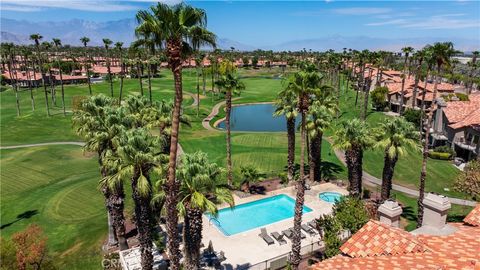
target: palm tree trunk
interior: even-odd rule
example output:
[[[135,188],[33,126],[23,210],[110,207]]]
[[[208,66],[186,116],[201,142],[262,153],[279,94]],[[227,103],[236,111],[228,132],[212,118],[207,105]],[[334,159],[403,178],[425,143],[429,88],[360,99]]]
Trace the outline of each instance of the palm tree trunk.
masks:
[[[197,96],[197,100],[199,100],[200,87],[199,74],[198,68],[196,68],[196,84]],[[197,111],[197,118],[199,115],[199,104],[198,102],[196,107]]]
[[[120,84],[119,97],[119,107],[121,104],[123,92],[124,76],[124,66],[125,66],[123,62],[121,64]]]
[[[361,182],[362,176],[362,163],[363,151],[357,148],[358,147],[354,147],[346,151],[345,154],[346,161],[348,173],[349,186],[349,190],[350,194],[356,196],[360,196],[362,188],[361,186],[362,180]]]
[[[294,173],[295,167],[294,169],[295,155],[295,118],[287,118],[287,129],[288,151],[287,172],[287,178],[289,182],[289,183],[294,180]]]
[[[49,68],[49,79],[51,91],[51,96],[53,105],[56,106],[56,96],[55,85],[53,77],[54,77],[52,71],[50,67]]]
[[[304,110],[302,110],[301,136],[300,167],[300,176],[297,182],[297,191],[295,204],[294,221],[293,233],[292,242],[292,254],[291,261],[292,269],[297,270],[301,260],[301,254],[300,256],[301,246],[301,226],[303,210],[305,191],[304,163],[305,151],[305,143],[306,114]]]
[[[141,172],[140,169],[136,168],[133,175],[132,180],[132,198],[134,202],[135,222],[137,227],[138,235],[137,237],[140,244],[141,262],[142,270],[152,270],[153,266],[153,256],[152,252],[153,248],[152,237],[152,229],[151,227],[152,223],[151,216],[152,218],[151,201],[151,194],[141,195],[138,189],[138,179],[142,173],[147,179],[149,182],[148,172]]]
[[[107,68],[108,78],[109,76],[110,89],[111,97],[113,97],[113,80],[111,72],[110,62],[108,58],[108,51],[107,53],[106,60]]]
[[[392,187],[392,181],[394,173],[394,169],[397,161],[398,159],[398,154],[396,154],[392,159],[389,155],[388,151],[389,147],[388,146],[385,150],[384,160],[384,164],[382,176],[381,200],[384,201],[390,198],[390,194]]]
[[[61,87],[61,92],[62,104],[63,112],[64,116],[66,116],[65,101],[64,87],[63,80],[63,76],[62,71],[60,67],[60,64],[59,67],[59,72]]]
[[[321,161],[322,163],[321,156],[321,149],[322,145],[323,133],[319,132],[316,137],[311,139],[311,146],[312,146],[310,151],[312,158],[311,156],[311,161],[310,166],[313,166],[313,180],[316,181],[322,181],[321,168]]]
[[[206,75],[205,68],[202,63],[202,83],[203,87],[202,88],[203,92],[203,96],[207,95],[206,94]],[[200,102],[200,100],[197,101]]]
[[[18,82],[16,72],[14,69],[15,69],[13,62],[13,57],[11,54],[10,59],[9,66],[10,79],[12,86],[12,88],[15,94],[16,102],[16,108],[17,116],[20,116],[20,109],[18,91]]]
[[[166,189],[167,227],[168,241],[167,245],[170,259],[171,259],[171,266],[172,270],[179,270],[180,266],[179,264],[180,254],[178,239],[178,230],[177,226],[178,220],[178,213],[177,208],[179,183],[176,180],[176,172],[177,152],[179,132],[179,121],[183,95],[182,90],[182,62],[181,57],[182,45],[181,40],[169,40],[167,43],[167,53],[169,57],[170,66],[174,76],[175,90],[175,103],[172,116],[171,141],[170,146],[167,184]]]
[[[186,206],[186,213],[184,221],[183,233],[184,253],[185,255],[184,266],[186,270],[195,270],[199,269],[201,241],[202,241],[202,211],[196,208],[190,206]]]
[[[32,111],[36,110],[35,109],[35,102],[33,93],[32,84],[31,80],[30,71],[28,67],[28,61],[26,56],[24,56],[23,61],[24,59],[24,64],[26,68],[26,72],[28,83],[29,90],[31,99]]]
[[[232,103],[232,94],[230,89],[227,89],[225,99],[226,97],[226,115],[225,119],[226,133],[226,140],[227,162],[227,181],[229,186],[231,187],[233,182],[232,162],[231,157],[231,134],[230,119]]]
[[[84,66],[86,74],[88,85],[90,97],[92,95],[92,91],[90,78],[90,74],[88,64],[88,58],[89,60],[88,54],[89,53],[85,52],[85,59],[86,57],[84,64]]]
[[[141,95],[143,96],[144,95],[143,88],[142,78],[140,66],[139,61],[137,61],[137,74],[139,82]]]
[[[152,96],[151,74],[151,64],[149,63],[147,63],[148,68],[147,69],[148,82],[149,98],[150,104],[152,104],[153,103]]]
[[[38,45],[36,45],[36,49],[39,63],[39,67],[42,78],[41,80],[44,88],[45,100],[47,115],[48,116],[50,116],[49,106],[48,97],[48,92],[47,87],[45,81],[45,73],[43,67],[42,62],[40,58],[40,50]]]
[[[124,212],[123,214],[124,208],[124,204],[125,196],[124,191],[122,185],[113,192],[109,198],[109,203],[111,211],[111,216],[113,220],[113,226],[115,230],[115,234],[117,238],[120,250],[125,250],[129,248],[126,238],[125,221]]]

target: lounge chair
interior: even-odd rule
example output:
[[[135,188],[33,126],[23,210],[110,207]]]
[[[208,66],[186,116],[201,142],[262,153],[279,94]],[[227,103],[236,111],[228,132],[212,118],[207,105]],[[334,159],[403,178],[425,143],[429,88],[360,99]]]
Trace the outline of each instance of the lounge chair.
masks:
[[[289,228],[289,229],[282,231],[283,235],[285,235],[287,238],[292,239],[293,237],[293,228]],[[307,238],[306,237],[306,235],[302,233],[301,234],[301,239]]]
[[[311,221],[307,223],[311,228],[316,229],[317,229],[317,222],[314,220]]]
[[[302,230],[309,234],[311,236],[317,235],[316,234],[315,230],[311,228],[311,227],[306,224],[302,224],[301,226]]]
[[[275,243],[273,239],[269,236],[266,230],[266,228],[261,228],[261,233],[258,235],[269,245],[273,244]]]
[[[271,236],[281,245],[286,244],[287,242],[283,237],[285,236],[282,234],[277,233],[279,232],[273,232],[272,234],[271,232]]]

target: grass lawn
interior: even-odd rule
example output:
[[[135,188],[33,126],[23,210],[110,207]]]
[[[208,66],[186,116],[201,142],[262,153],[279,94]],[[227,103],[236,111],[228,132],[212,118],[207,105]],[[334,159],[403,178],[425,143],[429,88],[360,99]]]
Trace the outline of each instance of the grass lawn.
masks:
[[[1,214],[2,236],[8,236],[34,222],[39,224],[47,233],[50,248],[61,265],[69,269],[87,269],[98,268],[101,257],[99,250],[106,235],[106,218],[102,196],[98,188],[99,174],[95,157],[84,156],[79,146],[50,146],[1,151]],[[14,93],[9,89],[0,93],[1,100],[0,137],[2,146],[57,141],[80,141],[71,128],[71,112],[64,117],[61,109],[60,90],[57,90],[57,105],[52,107],[52,117],[46,117],[43,89],[35,90],[36,111],[31,112],[29,90],[20,92],[21,116],[16,116]],[[241,165],[252,165],[269,176],[277,175],[284,170],[287,158],[287,139],[285,133],[260,133],[232,132],[232,155],[236,178]],[[185,94],[184,111],[191,119],[191,127],[181,126],[180,142],[185,152],[205,151],[213,161],[225,166],[225,133],[218,131],[210,131],[203,129],[201,122],[215,104],[223,100],[221,96],[212,96],[208,94],[201,99],[198,117],[196,108],[191,108],[192,99]],[[246,70],[241,71],[246,88],[234,103],[263,102],[274,100],[282,85],[280,79],[270,79],[280,71],[265,69],[260,71]],[[457,193],[443,191],[443,187],[449,187],[457,172],[448,162],[429,160],[427,183],[427,191],[434,191],[449,195],[462,195]],[[421,158],[420,153],[409,152],[405,157],[401,157],[395,173],[395,182],[414,187],[419,177]],[[169,99],[174,95],[172,77],[169,71],[162,70],[162,77],[153,79],[153,99]],[[324,140],[322,150],[323,159],[336,177],[346,179],[346,171],[331,149],[328,143]],[[365,152],[364,169],[379,178],[383,166],[383,150]],[[355,107],[355,93],[350,91],[341,97],[341,119],[353,118],[358,114],[363,100],[359,98],[359,105]],[[65,86],[67,110],[71,110],[72,97],[78,95],[88,95],[88,85]],[[196,79],[194,70],[185,70],[183,78],[184,92],[196,93]],[[139,93],[138,79],[125,80],[124,93]],[[383,113],[370,112],[367,120],[373,127],[386,117]],[[93,85],[93,93],[110,94],[109,86],[106,82]],[[115,80],[114,91],[118,97],[119,82]],[[297,138],[297,159],[299,156],[299,138]],[[211,81],[207,80],[207,92],[211,87]],[[18,220],[18,215],[31,217]],[[127,204],[131,204],[131,198],[127,196]],[[146,80],[143,89],[147,93]],[[222,109],[217,119],[223,116]],[[326,135],[332,135],[330,130]]]

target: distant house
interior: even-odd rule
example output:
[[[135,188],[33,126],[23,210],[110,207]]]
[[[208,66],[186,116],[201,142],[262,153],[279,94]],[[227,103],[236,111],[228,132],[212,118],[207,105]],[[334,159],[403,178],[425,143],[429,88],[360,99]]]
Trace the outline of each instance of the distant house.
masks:
[[[469,96],[469,101],[455,101],[445,102],[441,100],[437,103],[438,105],[433,124],[433,131],[432,135],[433,139],[433,146],[446,144],[451,146],[456,152],[458,157],[469,160],[480,154],[480,92],[478,92]]]

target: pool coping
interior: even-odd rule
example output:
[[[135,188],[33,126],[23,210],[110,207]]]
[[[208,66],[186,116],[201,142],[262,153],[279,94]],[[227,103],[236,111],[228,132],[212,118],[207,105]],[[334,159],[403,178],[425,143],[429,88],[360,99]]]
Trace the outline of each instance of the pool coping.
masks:
[[[212,222],[217,229],[227,237],[234,236],[242,233],[246,233],[264,227],[268,226],[294,218],[294,214],[292,217],[285,218],[271,223],[266,224],[250,229],[232,234],[228,234],[223,230],[221,226],[218,226],[216,222]],[[284,193],[281,193],[277,194],[271,194],[266,196],[266,197],[239,204],[240,205],[242,205],[256,202],[261,200],[265,200],[276,196],[285,196],[293,200],[294,205],[296,200],[296,199],[289,195]],[[311,211],[305,212],[302,211],[302,217],[306,214],[314,211],[315,210],[311,207],[310,207],[304,203],[303,207],[306,207]],[[210,224],[211,217],[210,219],[206,213],[204,213],[204,214],[209,222]],[[219,211],[230,208],[228,207],[224,207],[220,209],[217,210]]]

